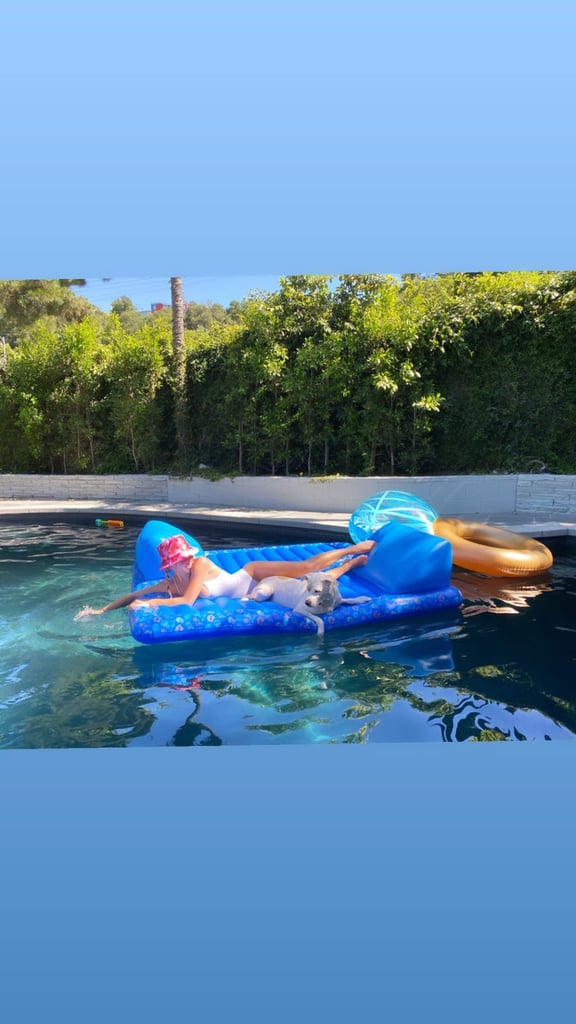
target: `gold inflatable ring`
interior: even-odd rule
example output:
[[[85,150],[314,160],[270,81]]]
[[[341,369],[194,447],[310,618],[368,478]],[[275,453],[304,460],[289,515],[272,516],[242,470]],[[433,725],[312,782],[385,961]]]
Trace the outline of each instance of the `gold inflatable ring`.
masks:
[[[537,575],[549,569],[553,561],[552,553],[544,544],[532,538],[501,528],[473,522],[467,522],[452,518],[439,518],[434,521],[433,529],[434,534],[447,540],[451,543],[453,551],[453,564],[488,576],[501,577],[523,577]]]

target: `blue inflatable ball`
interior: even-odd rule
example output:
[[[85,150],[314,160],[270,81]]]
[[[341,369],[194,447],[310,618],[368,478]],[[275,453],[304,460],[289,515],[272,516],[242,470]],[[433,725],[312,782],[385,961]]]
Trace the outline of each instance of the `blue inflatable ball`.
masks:
[[[352,514],[349,521],[349,533],[355,543],[371,538],[383,526],[392,521],[429,534],[433,533],[433,523],[438,517],[436,512],[428,503],[417,497],[408,493],[399,491],[385,491],[370,498],[360,504]]]

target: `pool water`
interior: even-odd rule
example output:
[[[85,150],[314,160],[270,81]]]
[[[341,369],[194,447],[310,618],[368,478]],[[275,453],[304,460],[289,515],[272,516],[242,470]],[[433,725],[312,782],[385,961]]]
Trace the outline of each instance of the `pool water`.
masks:
[[[74,622],[75,613],[87,603],[97,607],[130,589],[134,546],[139,526],[116,530],[69,523],[41,525],[1,523],[0,532],[0,748],[134,747],[326,743],[556,740],[576,737],[576,555],[561,541],[551,573],[535,581],[490,580],[458,570],[452,579],[466,597],[463,609],[352,630],[329,632],[322,640],[313,635],[222,638],[151,646],[138,645],[131,637],[126,609]],[[187,527],[207,549],[258,544],[253,533],[230,535]],[[264,543],[280,543],[287,540],[284,532]]]

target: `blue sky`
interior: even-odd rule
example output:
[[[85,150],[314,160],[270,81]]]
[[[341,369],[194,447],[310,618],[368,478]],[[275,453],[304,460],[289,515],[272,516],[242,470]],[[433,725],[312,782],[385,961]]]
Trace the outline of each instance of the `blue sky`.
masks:
[[[570,201],[575,175],[573,33],[576,9],[571,0],[354,0],[264,0],[140,3],[87,0],[79,7],[70,0],[19,0],[3,12],[0,87],[12,99],[3,112],[2,211],[1,277],[168,278],[175,272],[197,278],[280,276],[293,273],[432,273],[455,270],[566,269],[574,265],[574,208]]]

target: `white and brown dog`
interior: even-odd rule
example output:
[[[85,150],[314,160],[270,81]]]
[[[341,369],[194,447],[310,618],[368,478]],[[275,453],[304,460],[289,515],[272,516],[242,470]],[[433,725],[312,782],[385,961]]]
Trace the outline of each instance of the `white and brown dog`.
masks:
[[[269,600],[313,620],[317,628],[317,634],[322,636],[325,630],[323,621],[319,616],[327,614],[342,604],[358,604],[372,600],[367,595],[353,598],[342,598],[337,581],[329,572],[314,572],[297,579],[279,576],[268,577],[258,583],[248,596],[241,600],[247,601],[252,600],[260,602]]]

